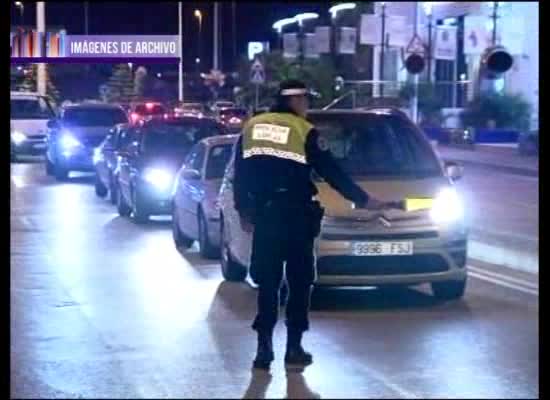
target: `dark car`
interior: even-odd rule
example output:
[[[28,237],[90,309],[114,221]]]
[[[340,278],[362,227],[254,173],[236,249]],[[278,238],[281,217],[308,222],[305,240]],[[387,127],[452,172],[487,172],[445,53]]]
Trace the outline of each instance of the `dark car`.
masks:
[[[100,197],[104,197],[108,194],[112,204],[116,204],[116,181],[115,170],[117,165],[117,161],[120,154],[135,138],[135,132],[138,128],[128,124],[120,124],[112,128],[107,136],[97,149],[95,149],[93,159],[96,173],[95,188],[96,195]]]
[[[153,119],[162,118],[168,115],[169,113],[168,109],[165,106],[158,102],[145,102],[143,103],[133,103],[130,108],[130,119],[131,123],[135,124],[141,121],[149,119]]]
[[[133,215],[134,222],[143,223],[147,221],[150,215],[171,215],[171,201],[174,179],[187,154],[196,143],[207,137],[221,134],[224,128],[214,120],[202,118],[188,117],[173,117],[168,119],[147,121],[134,131],[136,139],[127,148],[120,152],[120,156],[115,174],[117,178],[117,206],[120,216],[128,216]]]
[[[218,114],[218,120],[227,128],[230,133],[239,133],[241,130],[245,120],[249,117],[247,109],[234,107],[232,108],[225,108],[220,110]]]
[[[63,108],[59,118],[48,122],[48,127],[46,159],[46,171],[48,175],[55,175],[56,179],[63,180],[67,178],[70,171],[94,171],[93,154],[94,150],[105,138],[112,127],[118,124],[128,122],[127,115],[121,107],[107,104],[89,104],[72,105]]]

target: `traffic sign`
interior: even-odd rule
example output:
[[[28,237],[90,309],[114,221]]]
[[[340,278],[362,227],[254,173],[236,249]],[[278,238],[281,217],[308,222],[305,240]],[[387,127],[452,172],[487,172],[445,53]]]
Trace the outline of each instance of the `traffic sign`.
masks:
[[[264,68],[261,62],[257,59],[256,59],[252,65],[251,68],[250,75],[250,79],[251,83],[257,84],[263,84],[265,81],[265,73]]]
[[[421,39],[416,33],[410,41],[406,48],[406,52],[409,53],[424,54],[426,50],[426,46],[425,45]]]

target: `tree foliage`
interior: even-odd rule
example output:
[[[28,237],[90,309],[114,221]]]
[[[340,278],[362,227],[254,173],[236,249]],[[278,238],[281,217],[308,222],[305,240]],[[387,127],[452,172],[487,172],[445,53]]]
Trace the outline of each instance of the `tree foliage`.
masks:
[[[496,128],[518,129],[523,131],[529,129],[532,106],[519,94],[485,94],[477,97],[467,105],[465,111],[460,115],[464,126],[470,126],[478,128],[484,128],[489,126],[489,121],[494,121]]]
[[[104,101],[112,103],[128,104],[135,99],[135,83],[132,77],[132,73],[130,67],[126,64],[118,64],[114,66],[112,75],[107,82],[105,91],[102,95]]]

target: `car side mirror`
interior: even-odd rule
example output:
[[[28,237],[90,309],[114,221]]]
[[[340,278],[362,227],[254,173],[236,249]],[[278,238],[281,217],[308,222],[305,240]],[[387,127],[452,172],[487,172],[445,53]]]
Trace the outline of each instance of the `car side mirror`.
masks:
[[[200,178],[200,173],[198,170],[194,169],[184,169],[182,172],[182,177],[187,180],[199,180]]]
[[[463,175],[463,167],[457,163],[455,162],[445,162],[445,167],[444,165],[446,175],[453,181],[455,181],[461,179]]]
[[[52,129],[54,129],[58,127],[58,125],[57,120],[53,119],[47,121],[47,128]]]

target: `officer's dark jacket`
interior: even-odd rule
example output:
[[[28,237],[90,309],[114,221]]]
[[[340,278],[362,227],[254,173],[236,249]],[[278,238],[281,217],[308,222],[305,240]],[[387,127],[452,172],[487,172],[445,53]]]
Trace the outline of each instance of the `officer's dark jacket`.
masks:
[[[358,204],[365,204],[368,200],[368,195],[345,174],[339,166],[328,149],[324,150],[319,147],[319,133],[313,127],[307,135],[305,146],[306,159],[307,163],[303,164],[291,160],[265,155],[257,155],[253,157],[243,158],[243,136],[239,138],[236,147],[233,184],[235,207],[241,216],[248,217],[254,214],[255,210],[279,192],[283,191],[294,202],[306,204],[311,201],[312,196],[317,195],[317,190],[312,180],[312,169],[330,185],[347,199]],[[278,108],[270,112],[291,112],[290,110]]]

